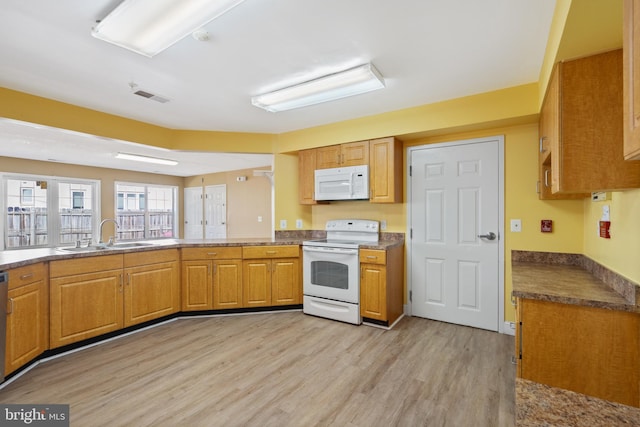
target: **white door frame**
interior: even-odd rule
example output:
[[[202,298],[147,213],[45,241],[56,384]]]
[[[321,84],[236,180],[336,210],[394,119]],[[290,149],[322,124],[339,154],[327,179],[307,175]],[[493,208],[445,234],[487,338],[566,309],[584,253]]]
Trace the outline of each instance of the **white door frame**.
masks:
[[[411,270],[412,272],[411,233],[412,221],[410,204],[412,203],[411,196],[412,192],[411,183],[411,156],[413,151],[434,148],[481,143],[482,142],[497,141],[499,154],[498,195],[499,204],[498,213],[499,258],[498,275],[499,278],[498,291],[498,333],[510,333],[510,329],[505,329],[505,295],[504,278],[505,272],[504,257],[504,241],[505,237],[504,228],[504,183],[505,177],[504,173],[505,169],[504,164],[504,135],[496,136],[424,145],[408,147],[406,153],[407,165],[406,169],[407,195],[407,232],[408,238],[405,243],[407,256],[406,268],[407,288],[408,295],[411,295],[413,287]],[[412,315],[412,303],[407,296],[407,307],[405,312],[408,316]]]

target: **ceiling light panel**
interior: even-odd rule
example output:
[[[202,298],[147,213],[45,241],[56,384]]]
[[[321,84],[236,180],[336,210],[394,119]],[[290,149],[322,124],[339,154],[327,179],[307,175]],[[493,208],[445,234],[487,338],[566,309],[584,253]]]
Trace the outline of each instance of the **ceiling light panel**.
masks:
[[[92,35],[97,38],[146,56],[152,57],[244,1],[244,0],[125,0],[93,28]]]
[[[384,79],[372,64],[366,64],[337,73],[325,76],[293,86],[252,97],[252,104],[256,106],[272,112],[279,112],[343,98],[381,89],[385,87]]]
[[[119,159],[135,161],[149,163],[165,165],[169,165],[173,166],[178,164],[178,162],[173,160],[154,157],[148,156],[125,153],[120,152],[116,154],[116,158]]]

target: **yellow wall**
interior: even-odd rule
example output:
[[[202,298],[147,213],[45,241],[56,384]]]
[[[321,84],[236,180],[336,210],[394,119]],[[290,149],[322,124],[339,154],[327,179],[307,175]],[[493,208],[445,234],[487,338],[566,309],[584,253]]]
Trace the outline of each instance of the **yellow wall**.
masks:
[[[589,199],[585,200],[584,231],[584,254],[599,263],[635,282],[640,284],[640,189],[621,192],[606,193],[612,198],[605,201],[593,202]],[[605,204],[610,207],[611,223],[611,239],[600,238],[597,234],[597,225],[602,215],[602,208]]]

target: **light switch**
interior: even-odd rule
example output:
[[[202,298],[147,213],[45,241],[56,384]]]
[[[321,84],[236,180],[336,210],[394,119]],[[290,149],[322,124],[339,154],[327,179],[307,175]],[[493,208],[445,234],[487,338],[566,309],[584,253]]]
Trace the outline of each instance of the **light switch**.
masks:
[[[511,232],[520,232],[522,231],[522,227],[521,220],[519,219],[511,219],[510,226]]]
[[[287,227],[287,220],[285,219],[281,219],[280,222],[280,229],[286,229]]]
[[[297,219],[296,222],[296,228],[298,229],[302,229],[303,225],[303,223],[302,219]]]

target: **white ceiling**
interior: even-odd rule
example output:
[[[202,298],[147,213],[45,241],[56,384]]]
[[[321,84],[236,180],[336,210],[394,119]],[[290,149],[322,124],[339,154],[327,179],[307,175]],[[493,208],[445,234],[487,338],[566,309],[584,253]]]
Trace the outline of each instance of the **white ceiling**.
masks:
[[[204,43],[188,37],[151,59],[95,39],[90,35],[91,27],[120,2],[116,0],[2,0],[0,19],[0,86],[174,129],[208,130],[242,132],[281,133],[538,81],[555,2],[551,0],[335,0],[247,0],[205,27],[211,38]],[[368,62],[372,62],[385,78],[387,88],[350,98],[282,113],[270,113],[250,105],[251,96]],[[44,138],[45,142],[22,144],[19,151],[11,144],[20,125],[2,120],[0,124],[0,155],[38,158],[30,147],[49,147],[45,157],[75,163],[74,154],[81,149],[71,143],[70,152],[63,152],[70,135],[22,126],[27,138]],[[103,139],[87,138],[82,145],[96,144],[90,155],[77,155],[83,164],[130,169],[120,161],[114,164],[108,150],[122,151],[132,145]],[[206,160],[212,169],[236,167],[232,157],[219,155]],[[131,94],[131,81],[140,89],[170,99],[163,104]],[[139,153],[164,157],[185,156],[189,153],[158,153],[156,149],[135,144]],[[191,165],[173,172],[155,168],[160,173],[197,175]]]

